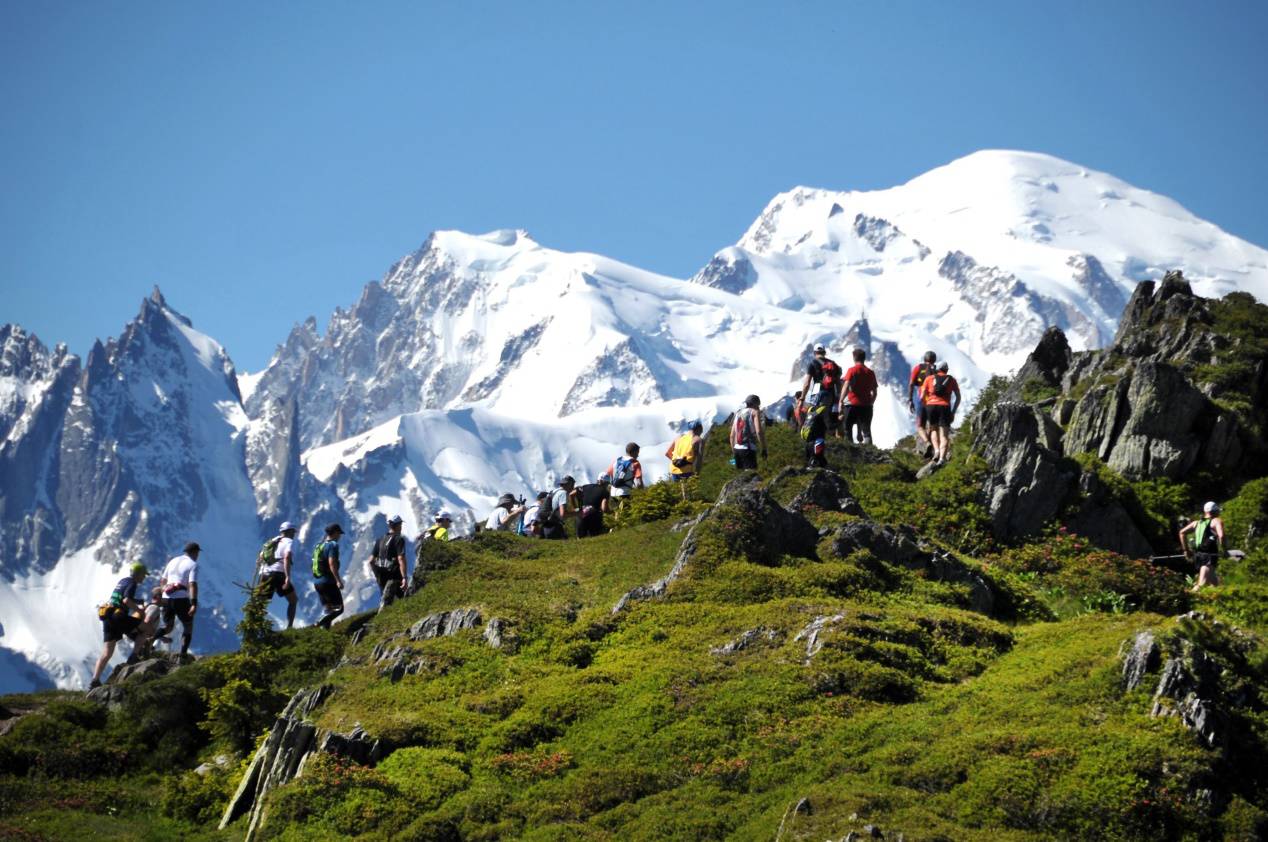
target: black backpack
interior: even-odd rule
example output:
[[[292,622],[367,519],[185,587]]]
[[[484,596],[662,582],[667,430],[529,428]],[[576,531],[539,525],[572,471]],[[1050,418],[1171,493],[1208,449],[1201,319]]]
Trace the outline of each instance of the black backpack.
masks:
[[[949,392],[949,387],[950,375],[934,375],[934,379],[933,394],[938,397],[942,398],[946,398]]]

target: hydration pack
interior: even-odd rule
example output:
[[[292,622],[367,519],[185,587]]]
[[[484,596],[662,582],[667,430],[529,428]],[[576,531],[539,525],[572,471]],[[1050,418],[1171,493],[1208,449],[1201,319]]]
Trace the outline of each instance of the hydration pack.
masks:
[[[922,362],[919,366],[914,382],[918,389],[928,377],[934,374],[935,368],[933,364],[926,362]]]
[[[746,408],[737,413],[733,427],[735,447],[739,448],[745,446],[751,449],[757,449],[758,439],[755,420],[756,410]]]
[[[312,569],[314,578],[323,578],[325,574],[322,573],[320,565],[328,542],[324,540],[317,544],[312,553]]]
[[[631,458],[618,458],[615,463],[611,483],[612,487],[617,488],[626,488],[632,486],[634,477],[634,460]]]
[[[833,391],[836,383],[842,375],[841,369],[835,361],[825,358],[821,365],[821,371],[820,388],[824,391]]]
[[[814,422],[827,411],[827,407],[821,405],[810,408],[803,422],[800,432],[802,439],[808,442],[820,437],[822,433],[821,429],[816,435],[815,431],[816,425]]]
[[[282,536],[275,536],[264,543],[257,557],[257,566],[263,566],[272,564],[275,558],[277,547],[281,540]]]
[[[949,392],[949,387],[950,375],[934,375],[933,395],[942,398],[946,398]]]

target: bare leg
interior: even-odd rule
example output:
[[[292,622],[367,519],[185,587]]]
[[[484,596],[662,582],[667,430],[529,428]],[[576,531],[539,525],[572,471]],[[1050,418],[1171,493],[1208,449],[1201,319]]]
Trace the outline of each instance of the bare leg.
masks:
[[[104,644],[103,650],[96,664],[92,678],[92,683],[95,684],[99,683],[101,675],[109,661],[113,655],[116,647],[117,641],[109,641]]]
[[[286,595],[287,603],[287,629],[292,629],[297,607],[297,595],[293,589]]]

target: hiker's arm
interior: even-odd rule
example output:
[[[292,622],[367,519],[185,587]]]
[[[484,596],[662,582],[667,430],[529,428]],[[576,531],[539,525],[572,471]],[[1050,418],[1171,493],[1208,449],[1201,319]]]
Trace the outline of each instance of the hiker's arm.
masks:
[[[284,558],[284,571],[285,579],[284,584],[289,585],[291,581],[291,575],[293,560],[293,553],[288,551]]]
[[[407,572],[407,563],[404,544],[402,540],[401,551],[398,557],[398,561],[402,579],[404,581],[408,579]]]
[[[1178,538],[1181,548],[1187,556],[1188,551],[1188,547],[1185,539],[1185,535],[1194,529],[1196,525],[1195,520],[1182,527],[1178,534]]]
[[[764,459],[767,455],[767,448],[763,416],[760,411],[755,414],[759,445]]]
[[[1225,536],[1224,527],[1222,522],[1222,518],[1213,518],[1212,525],[1216,534],[1218,543],[1218,551],[1221,556],[1225,554]]]
[[[329,559],[329,567],[332,575],[341,591],[344,587],[344,583],[340,576],[340,564],[337,557],[333,557]]]
[[[671,442],[664,455],[668,459],[672,461],[674,448],[674,442]]]
[[[808,372],[804,377],[801,392],[802,397],[795,402],[799,405],[804,404],[809,395],[809,389],[812,379],[811,375]]]
[[[695,443],[694,448],[695,454],[694,473],[699,474],[703,467],[704,449],[704,441],[703,438]]]
[[[957,383],[953,388],[954,403],[951,408],[951,415],[954,416],[961,402],[961,395]]]
[[[196,582],[190,582],[189,586],[190,600],[190,613],[191,615],[197,610],[198,590],[198,586]]]

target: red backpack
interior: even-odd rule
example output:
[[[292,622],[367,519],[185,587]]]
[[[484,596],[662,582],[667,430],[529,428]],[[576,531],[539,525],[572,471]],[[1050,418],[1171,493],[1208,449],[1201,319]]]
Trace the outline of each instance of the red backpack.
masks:
[[[841,376],[842,372],[839,366],[833,360],[825,358],[821,366],[821,376],[820,385],[821,389],[828,391],[834,389],[837,381]]]

